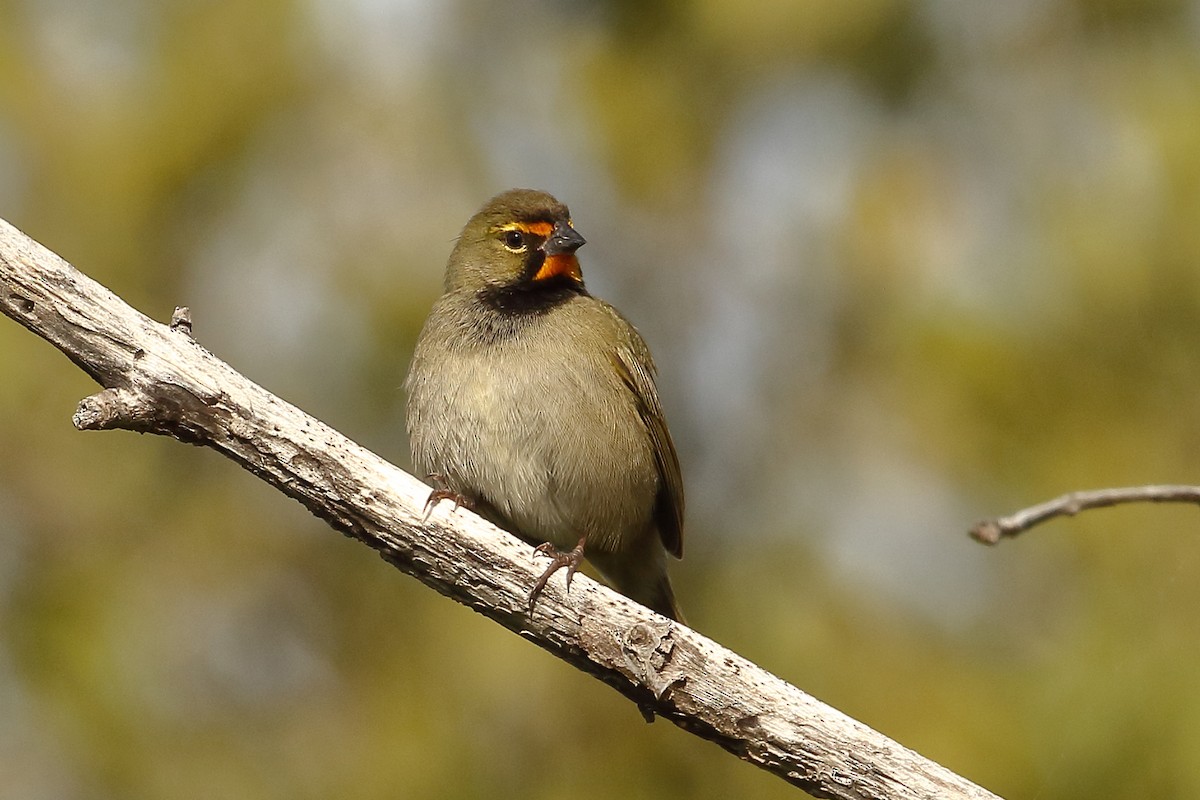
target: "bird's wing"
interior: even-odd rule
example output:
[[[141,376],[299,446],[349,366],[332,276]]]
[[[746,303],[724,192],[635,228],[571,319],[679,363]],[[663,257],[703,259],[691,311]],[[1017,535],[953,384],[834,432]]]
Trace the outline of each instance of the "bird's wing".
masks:
[[[665,548],[676,557],[682,557],[683,547],[684,492],[680,466],[675,448],[667,426],[655,383],[655,366],[648,348],[635,329],[610,306],[610,311],[617,317],[627,333],[622,344],[613,355],[614,365],[622,379],[635,396],[640,416],[650,435],[660,478],[660,488],[655,509],[655,520]]]

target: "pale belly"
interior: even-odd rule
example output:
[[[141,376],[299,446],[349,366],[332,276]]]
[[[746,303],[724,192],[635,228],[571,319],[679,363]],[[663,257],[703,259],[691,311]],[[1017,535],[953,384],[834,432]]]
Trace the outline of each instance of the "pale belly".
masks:
[[[420,399],[425,408],[439,408],[437,425],[425,425],[426,431],[413,445],[418,467],[444,476],[450,488],[492,505],[514,532],[534,543],[549,541],[561,549],[570,548],[584,535],[592,552],[615,550],[616,543],[646,535],[658,489],[658,475],[651,444],[631,393],[606,364],[567,363],[557,354],[511,360],[459,354],[440,365],[440,378],[419,388],[429,395]],[[529,364],[520,374],[496,371],[497,362]]]

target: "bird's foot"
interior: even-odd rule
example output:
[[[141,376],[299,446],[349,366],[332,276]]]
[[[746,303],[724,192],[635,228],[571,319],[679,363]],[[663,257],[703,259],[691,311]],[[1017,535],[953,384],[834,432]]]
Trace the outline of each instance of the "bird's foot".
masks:
[[[576,546],[572,550],[565,552],[560,551],[551,543],[547,542],[535,547],[535,554],[539,553],[550,557],[551,562],[535,582],[530,592],[528,599],[529,612],[532,613],[537,599],[545,587],[550,577],[562,568],[567,567],[565,581],[568,592],[573,576],[583,559],[586,537],[581,537]]]
[[[437,503],[443,500],[454,500],[454,508],[451,513],[461,507],[472,508],[472,502],[467,496],[449,489],[444,476],[433,472],[427,478],[434,486],[427,499],[424,506],[424,520],[428,520],[430,514]]]

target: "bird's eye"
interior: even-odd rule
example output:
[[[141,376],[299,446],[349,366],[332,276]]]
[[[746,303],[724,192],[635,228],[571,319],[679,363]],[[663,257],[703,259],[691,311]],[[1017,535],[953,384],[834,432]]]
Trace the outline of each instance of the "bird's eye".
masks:
[[[506,248],[515,252],[518,252],[525,249],[525,237],[522,232],[515,230],[509,230],[504,233],[503,238],[503,242]]]

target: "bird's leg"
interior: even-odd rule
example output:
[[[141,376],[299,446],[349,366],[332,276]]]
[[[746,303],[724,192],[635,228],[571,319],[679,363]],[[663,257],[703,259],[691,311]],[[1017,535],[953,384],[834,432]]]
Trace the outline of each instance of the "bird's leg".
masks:
[[[454,507],[452,513],[461,506],[472,510],[473,505],[470,499],[464,495],[449,489],[444,475],[437,473],[431,473],[426,477],[434,486],[427,499],[424,508],[424,519],[427,520],[434,506],[442,500],[454,500]]]
[[[567,571],[565,579],[568,592],[573,576],[583,559],[586,536],[580,538],[577,544],[572,550],[565,552],[560,551],[550,542],[543,543],[535,548],[535,553],[547,555],[552,560],[546,569],[535,582],[530,592],[528,601],[531,614],[537,599],[545,587],[550,577],[559,570],[566,567]]]

